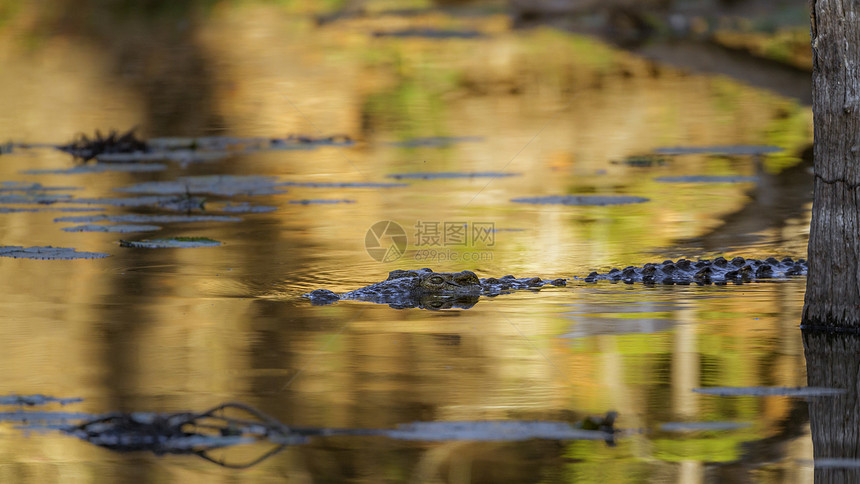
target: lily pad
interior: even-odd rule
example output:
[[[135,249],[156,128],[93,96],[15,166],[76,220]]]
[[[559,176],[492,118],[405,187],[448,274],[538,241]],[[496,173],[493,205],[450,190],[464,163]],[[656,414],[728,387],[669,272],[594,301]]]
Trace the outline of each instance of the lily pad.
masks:
[[[752,176],[716,176],[694,175],[692,176],[658,177],[655,180],[659,182],[670,183],[731,183],[754,182],[758,182],[758,177]]]
[[[283,182],[278,184],[278,186],[304,187],[313,188],[388,188],[408,186],[408,184],[402,183],[385,183],[363,182]]]
[[[275,211],[278,207],[270,206],[260,206],[252,205],[246,202],[240,203],[228,203],[221,205],[215,205],[214,210],[229,213],[266,213]]]
[[[406,30],[388,31],[377,31],[372,34],[376,37],[418,38],[445,40],[443,39],[474,39],[481,38],[485,36],[482,32],[471,30],[454,30],[432,29],[404,29]]]
[[[0,214],[9,213],[33,212],[37,212],[41,211],[40,209],[32,208],[7,207],[0,206]]]
[[[47,246],[24,247],[20,246],[0,246],[0,257],[20,258],[46,260],[63,260],[86,259],[95,259],[108,257],[109,254],[90,252],[77,251],[73,248],[66,248]]]
[[[220,151],[240,149],[252,146],[254,147],[259,146],[266,141],[264,138],[243,138],[227,136],[210,136],[193,138],[173,137],[155,138],[148,140],[148,144],[154,150],[159,151],[178,151],[182,150],[197,151],[199,150]]]
[[[115,215],[105,215],[82,216],[71,216],[55,218],[53,222],[88,223],[102,222],[117,223],[149,224],[166,223],[184,223],[207,222],[238,222],[243,219],[237,217],[218,215],[145,215],[137,214]]]
[[[135,241],[120,240],[120,246],[127,248],[144,248],[148,249],[171,248],[187,248],[210,247],[216,247],[221,245],[221,242],[211,239],[203,237],[176,237],[172,238],[158,239]]]
[[[270,140],[270,148],[277,149],[311,149],[322,146],[351,146],[356,143],[347,135],[336,135],[325,137],[314,137],[302,135],[291,135],[285,138],[275,138]]]
[[[167,195],[171,194],[178,195],[186,194],[190,192],[195,194],[204,193],[223,196],[246,195],[267,195],[285,193],[285,191],[277,188],[280,184],[276,177],[262,176],[207,175],[202,176],[181,177],[173,181],[147,182],[115,190],[130,193],[145,193]]]
[[[541,421],[453,421],[443,422],[416,422],[398,425],[396,429],[384,433],[387,437],[402,440],[439,441],[467,440],[472,441],[521,441],[533,439],[571,440],[608,440],[612,435],[607,432],[596,430],[587,430],[576,428],[565,422]]]
[[[844,389],[817,387],[767,387],[760,386],[756,387],[718,387],[696,388],[692,392],[703,394],[722,396],[776,396],[799,397],[817,397],[832,396],[847,393]]]
[[[154,231],[161,230],[160,226],[153,225],[131,224],[102,225],[96,224],[86,224],[70,227],[66,227],[61,230],[68,232],[94,232],[117,233],[130,233],[148,231]]]
[[[82,187],[62,186],[45,186],[39,183],[28,183],[12,181],[0,182],[0,192],[15,192],[19,191],[28,192],[67,191],[79,190]]]
[[[450,146],[456,143],[471,142],[479,142],[483,141],[483,137],[469,136],[459,137],[438,136],[434,137],[418,137],[402,141],[389,143],[390,145],[405,148],[431,147],[433,148]]]
[[[590,195],[569,195],[565,196],[550,196],[512,199],[511,202],[533,204],[552,204],[565,205],[588,206],[602,206],[624,204],[631,204],[649,202],[648,198],[632,196],[612,196]]]
[[[658,148],[654,150],[655,153],[665,155],[711,154],[714,155],[752,155],[773,153],[783,151],[781,147],[766,145],[727,145],[723,146],[680,147],[668,147]]]
[[[0,396],[0,405],[21,405],[30,406],[43,405],[51,403],[57,403],[63,405],[82,402],[83,398],[58,398],[40,394],[24,395],[13,395]]]
[[[464,178],[499,178],[504,177],[519,176],[519,173],[485,172],[418,172],[414,173],[390,174],[386,177],[397,179],[441,179]]]
[[[355,201],[346,199],[341,200],[333,199],[303,199],[301,200],[290,200],[289,203],[294,204],[300,204],[304,205],[313,204],[339,204],[344,203],[348,204],[355,203]]]
[[[174,196],[141,196],[137,197],[120,198],[116,197],[94,198],[76,198],[64,200],[65,203],[70,203],[90,205],[104,205],[120,207],[139,207],[150,206],[185,211],[191,208],[199,209],[205,200],[198,197]]]
[[[668,422],[661,425],[660,430],[667,432],[689,432],[712,431],[727,431],[740,429],[750,427],[750,424],[745,422],[719,421],[710,421],[708,422]]]
[[[79,165],[71,168],[63,169],[44,169],[24,170],[19,173],[34,175],[54,174],[67,175],[84,174],[110,172],[153,172],[162,171],[167,169],[167,165],[151,163],[143,164],[97,164]]]
[[[231,154],[226,152],[183,150],[174,150],[172,151],[159,151],[145,152],[123,153],[108,153],[99,155],[95,158],[101,163],[134,163],[164,161],[172,161],[184,164],[199,162],[208,162],[217,161],[225,158]]]
[[[7,204],[41,204],[46,205],[68,200],[72,198],[72,196],[67,194],[53,194],[37,193],[19,194],[12,193],[0,195],[0,203]]]

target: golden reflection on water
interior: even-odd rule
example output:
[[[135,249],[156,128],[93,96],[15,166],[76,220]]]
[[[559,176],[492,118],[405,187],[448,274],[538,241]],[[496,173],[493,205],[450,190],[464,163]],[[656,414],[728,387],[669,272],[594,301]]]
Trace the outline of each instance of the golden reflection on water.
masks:
[[[42,393],[85,398],[81,411],[202,409],[230,399],[255,405],[291,426],[386,427],[417,420],[570,419],[617,409],[621,428],[635,429],[613,449],[602,442],[404,443],[375,438],[323,439],[291,449],[241,475],[180,457],[119,456],[57,435],[2,434],[0,482],[13,482],[154,480],[337,481],[465,481],[468,474],[493,480],[604,481],[607,468],[621,480],[697,482],[712,462],[744,462],[740,445],[776,434],[798,403],[784,398],[720,398],[691,393],[699,386],[804,385],[804,363],[797,329],[805,280],[725,287],[657,287],[572,283],[567,287],[483,299],[469,311],[428,312],[349,302],[315,308],[297,296],[319,286],[343,292],[382,279],[395,268],[472,269],[484,277],[508,274],[570,277],[605,268],[713,250],[704,242],[680,244],[721,226],[723,219],[747,206],[755,184],[667,184],[653,180],[661,175],[757,175],[751,157],[680,156],[648,169],[621,162],[664,146],[776,144],[786,152],[763,157],[760,176],[796,162],[811,138],[809,111],[791,101],[720,78],[703,77],[657,65],[584,38],[546,30],[510,31],[503,15],[451,20],[448,16],[347,20],[318,27],[286,8],[253,3],[219,4],[186,25],[158,18],[93,32],[74,22],[59,30],[29,30],[31,11],[0,29],[0,134],[12,141],[66,142],[76,134],[138,125],[142,135],[206,135],[273,136],[344,133],[358,140],[355,147],[254,153],[155,174],[20,175],[22,169],[68,167],[69,157],[45,150],[2,155],[1,179],[80,187],[75,197],[117,196],[113,189],[139,182],[210,173],[264,174],[301,182],[395,182],[384,175],[422,171],[519,172],[517,177],[409,181],[410,186],[379,189],[290,187],[287,194],[252,198],[252,202],[279,207],[274,213],[244,216],[242,223],[172,226],[156,236],[206,236],[225,242],[222,248],[151,251],[120,249],[115,234],[63,233],[55,212],[0,214],[0,244],[53,245],[111,253],[99,261],[2,260],[0,271],[4,340],[0,345],[1,393]],[[418,222],[490,222],[498,228],[492,245],[444,248],[448,261],[416,261],[417,249],[390,265],[376,262],[365,253],[365,233],[378,220],[395,220],[413,237]],[[804,256],[809,209],[802,205],[781,226],[725,235],[727,254]],[[575,193],[634,195],[652,199],[646,204],[600,207],[513,204],[511,198]],[[479,40],[402,39],[369,35],[374,29],[449,24],[491,33]],[[755,463],[761,481],[806,474],[794,460],[810,455],[805,435],[786,440],[778,462]],[[734,420],[752,423],[750,428],[711,435],[680,436],[654,433],[664,421]],[[472,136],[480,139],[440,148],[399,148],[389,143],[421,136]],[[289,200],[354,199],[354,205],[295,205]]]

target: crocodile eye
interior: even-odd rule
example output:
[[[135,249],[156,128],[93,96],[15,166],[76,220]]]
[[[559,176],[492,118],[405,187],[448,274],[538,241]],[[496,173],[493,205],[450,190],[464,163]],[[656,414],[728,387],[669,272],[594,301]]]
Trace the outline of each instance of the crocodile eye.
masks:
[[[445,281],[444,280],[441,276],[434,276],[430,278],[429,281],[430,282],[434,284],[441,284]]]
[[[442,301],[433,301],[429,306],[435,309],[438,309],[444,306],[444,302]]]

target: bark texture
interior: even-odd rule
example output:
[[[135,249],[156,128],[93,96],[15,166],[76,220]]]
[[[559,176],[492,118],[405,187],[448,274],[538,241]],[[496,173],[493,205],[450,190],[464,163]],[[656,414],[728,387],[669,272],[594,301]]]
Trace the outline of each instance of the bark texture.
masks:
[[[811,0],[811,39],[813,54],[814,167],[815,172],[814,195],[808,252],[809,268],[802,323],[813,326],[847,326],[860,328],[860,214],[860,88],[860,0]]]

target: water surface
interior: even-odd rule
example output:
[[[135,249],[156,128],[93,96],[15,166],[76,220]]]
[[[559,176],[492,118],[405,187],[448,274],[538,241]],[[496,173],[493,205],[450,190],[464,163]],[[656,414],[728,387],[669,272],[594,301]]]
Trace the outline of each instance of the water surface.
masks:
[[[0,286],[4,340],[0,344],[1,394],[44,394],[83,399],[73,411],[196,412],[230,400],[250,404],[291,426],[392,429],[414,422],[505,420],[575,421],[618,411],[618,442],[537,439],[521,442],[395,440],[383,437],[321,437],[289,448],[242,474],[185,456],[116,454],[61,434],[1,432],[2,482],[51,482],[69,476],[88,482],[210,482],[214,478],[238,481],[413,482],[695,482],[742,474],[751,482],[811,480],[811,448],[804,400],[787,396],[724,396],[693,393],[701,387],[797,387],[806,383],[799,323],[805,279],[722,286],[647,286],[581,282],[588,272],[689,256],[805,257],[812,179],[802,153],[811,143],[811,112],[797,102],[723,77],[700,76],[644,60],[588,38],[549,30],[511,31],[505,15],[420,15],[349,18],[319,26],[301,10],[254,2],[219,4],[178,20],[175,13],[100,12],[110,20],[97,24],[58,1],[67,18],[60,26],[25,7],[0,28],[0,142],[63,144],[82,133],[137,127],[142,137],[322,138],[345,134],[356,143],[295,149],[240,149],[204,163],[161,162],[163,171],[74,170],[73,157],[49,148],[18,148],[0,154],[0,179],[11,187],[71,187],[70,196],[96,202],[167,187],[170,195],[204,197],[203,210],[185,214],[150,206],[105,204],[98,223],[153,222],[162,229],[138,234],[65,230],[76,220],[47,210],[0,213],[0,246],[71,248],[110,256],[92,260],[1,259]],[[480,277],[529,276],[570,279],[568,286],[482,298],[469,310],[426,311],[351,301],[316,308],[300,295],[320,287],[342,293],[384,279],[390,270],[424,267],[442,271],[474,270]],[[367,251],[368,231],[383,220],[400,227],[407,243],[393,262],[379,262]],[[268,190],[210,190],[181,178],[227,175],[277,181]],[[124,249],[118,241],[202,236],[222,243],[216,248]],[[633,197],[643,203],[595,206],[514,203],[514,198],[567,197]],[[665,431],[664,423],[732,422],[738,425],[678,433]],[[744,183],[664,183],[666,177],[715,177]],[[622,161],[675,149],[658,164],[640,166]],[[275,208],[267,213],[229,213],[218,208],[243,204]],[[379,32],[427,32],[479,32],[468,36],[375,35]],[[7,200],[2,208],[43,208],[36,200]],[[455,173],[463,176],[403,176],[391,187],[391,174]],[[397,244],[394,232],[376,234],[383,247]],[[761,151],[712,147],[770,147]],[[518,176],[468,176],[512,172]]]

